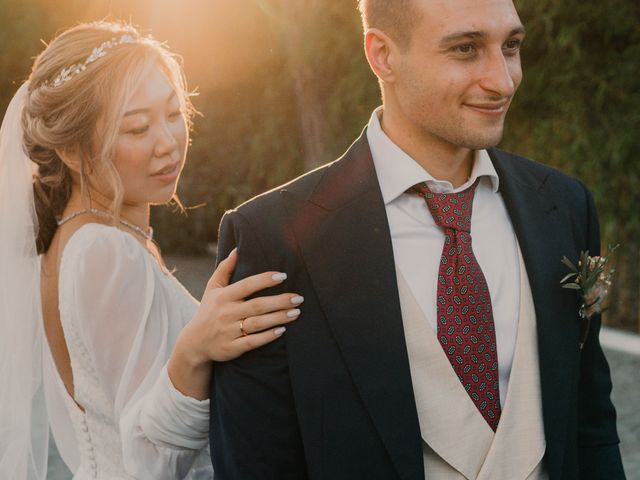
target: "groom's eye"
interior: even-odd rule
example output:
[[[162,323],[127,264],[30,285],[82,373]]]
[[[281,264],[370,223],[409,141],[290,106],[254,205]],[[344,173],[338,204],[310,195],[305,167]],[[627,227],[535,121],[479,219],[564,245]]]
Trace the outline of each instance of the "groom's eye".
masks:
[[[466,43],[462,44],[459,44],[452,47],[451,50],[454,54],[457,54],[463,57],[468,57],[472,56],[476,54],[478,49],[474,43]]]
[[[522,40],[520,39],[513,39],[511,40],[510,40],[504,44],[503,49],[505,53],[512,54],[518,53],[520,51],[522,44]]]

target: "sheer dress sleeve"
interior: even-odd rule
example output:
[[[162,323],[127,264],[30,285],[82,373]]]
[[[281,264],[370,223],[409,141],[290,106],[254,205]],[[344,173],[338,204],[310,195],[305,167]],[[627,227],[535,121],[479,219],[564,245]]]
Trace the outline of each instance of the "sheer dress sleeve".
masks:
[[[118,432],[125,471],[134,477],[160,479],[193,478],[198,468],[211,469],[207,459],[209,400],[199,401],[179,393],[171,383],[166,371],[166,365],[181,329],[196,311],[197,303],[172,276],[162,270],[150,253],[131,235],[109,226],[91,224],[83,227],[75,233],[66,246],[60,269],[60,310],[72,362],[76,402],[97,419],[104,418],[105,438],[110,427]]]

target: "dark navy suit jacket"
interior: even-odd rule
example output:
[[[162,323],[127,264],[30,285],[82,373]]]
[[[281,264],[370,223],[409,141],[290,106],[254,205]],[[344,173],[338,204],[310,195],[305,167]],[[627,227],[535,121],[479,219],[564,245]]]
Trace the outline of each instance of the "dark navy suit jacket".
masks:
[[[260,196],[225,214],[219,232],[219,258],[224,258],[237,245],[240,257],[233,281],[266,270],[286,271],[288,279],[272,292],[298,292],[305,297],[301,316],[279,340],[230,362],[216,364],[211,391],[211,448],[216,480],[284,480],[289,479],[366,480],[424,480],[421,439],[406,350],[389,227],[367,140],[364,133],[342,158]],[[500,179],[500,188],[525,260],[537,317],[544,426],[547,446],[545,460],[551,480],[624,478],[619,451],[615,410],[610,400],[610,371],[598,341],[599,319],[592,323],[583,351],[578,346],[583,326],[578,317],[579,300],[574,291],[560,288],[560,281],[568,271],[559,260],[565,255],[576,262],[581,250],[599,252],[599,227],[592,197],[584,185],[554,169],[496,149],[488,150]]]

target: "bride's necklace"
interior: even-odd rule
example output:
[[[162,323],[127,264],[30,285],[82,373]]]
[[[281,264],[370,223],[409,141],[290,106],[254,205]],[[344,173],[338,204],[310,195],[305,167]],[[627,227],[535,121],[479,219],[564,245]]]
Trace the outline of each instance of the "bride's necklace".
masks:
[[[58,227],[81,215],[88,214],[92,214],[99,217],[112,220],[115,218],[112,214],[93,208],[77,211],[57,221]],[[123,219],[119,219],[118,222],[133,232],[138,234],[148,240],[153,240],[153,231],[152,227],[148,227],[148,231]]]

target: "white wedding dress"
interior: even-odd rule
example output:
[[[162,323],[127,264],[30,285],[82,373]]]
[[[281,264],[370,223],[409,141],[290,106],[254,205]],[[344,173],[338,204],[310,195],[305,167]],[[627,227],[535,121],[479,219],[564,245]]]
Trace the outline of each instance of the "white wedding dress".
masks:
[[[156,259],[130,234],[114,227],[97,224],[86,224],[76,231],[65,246],[59,270],[59,311],[73,371],[75,400],[68,394],[54,365],[47,343],[43,341],[45,391],[51,429],[62,458],[74,474],[74,480],[95,479],[105,480],[126,479],[211,479],[213,475],[208,449],[209,400],[200,401],[184,396],[174,388],[167,374],[166,365],[180,331],[195,313],[198,303],[174,277],[157,263]]]

